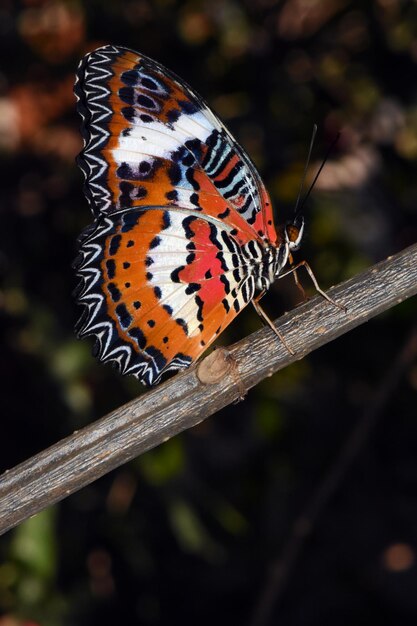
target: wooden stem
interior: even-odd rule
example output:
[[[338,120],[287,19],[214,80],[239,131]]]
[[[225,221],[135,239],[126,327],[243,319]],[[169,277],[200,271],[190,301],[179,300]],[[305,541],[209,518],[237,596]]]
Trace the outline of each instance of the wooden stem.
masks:
[[[242,389],[249,389],[263,379],[382,312],[417,293],[417,245],[413,245],[331,290],[327,294],[337,302],[347,307],[346,313],[317,296],[274,321],[296,354],[291,355],[269,328],[263,328],[227,349],[220,348],[191,368],[40,453],[11,470],[6,471],[0,478],[0,535],[30,516],[73,493],[115,468],[207,418],[212,414],[242,396]]]

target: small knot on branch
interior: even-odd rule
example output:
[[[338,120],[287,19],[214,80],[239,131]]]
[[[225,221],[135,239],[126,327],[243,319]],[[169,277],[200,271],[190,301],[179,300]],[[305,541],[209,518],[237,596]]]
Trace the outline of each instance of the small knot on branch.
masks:
[[[235,402],[241,401],[245,396],[247,391],[239,374],[236,360],[233,356],[227,349],[221,347],[213,350],[200,364],[197,369],[197,376],[201,383],[206,384],[213,384],[221,382],[226,376],[231,375],[239,391],[239,395]]]
[[[221,348],[214,349],[199,365],[197,369],[197,376],[201,383],[206,384],[214,384],[219,382],[225,378],[230,372],[233,366],[233,361],[230,354],[227,349],[220,347]]]

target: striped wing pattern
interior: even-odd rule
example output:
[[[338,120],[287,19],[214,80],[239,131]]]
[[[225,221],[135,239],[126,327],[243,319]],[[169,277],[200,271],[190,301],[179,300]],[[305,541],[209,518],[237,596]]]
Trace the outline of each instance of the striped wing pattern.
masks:
[[[277,244],[269,197],[252,163],[221,123],[197,94],[170,72],[150,59],[129,50],[113,46],[107,46],[87,55],[80,64],[75,88],[85,144],[77,162],[85,174],[85,191],[96,220],[82,236],[76,266],[79,278],[78,299],[85,309],[77,327],[80,335],[95,335],[95,352],[102,361],[115,361],[122,373],[135,375],[146,384],[155,384],[166,371],[186,367],[200,355],[253,297],[257,281],[264,270],[265,250]]]

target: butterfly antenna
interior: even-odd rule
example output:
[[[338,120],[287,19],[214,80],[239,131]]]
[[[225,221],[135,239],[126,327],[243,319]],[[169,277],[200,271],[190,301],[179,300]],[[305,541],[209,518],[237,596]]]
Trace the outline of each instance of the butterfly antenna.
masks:
[[[294,214],[297,215],[298,207],[303,189],[307,173],[310,160],[315,139],[317,132],[317,124],[314,124],[308,153],[303,173],[301,180],[297,198],[296,203],[294,209]]]
[[[338,141],[340,137],[340,133],[339,131],[329,146],[322,162],[308,190],[301,203],[299,211],[300,212],[305,204],[321,173],[333,149]],[[298,198],[297,200],[296,209],[298,204]]]

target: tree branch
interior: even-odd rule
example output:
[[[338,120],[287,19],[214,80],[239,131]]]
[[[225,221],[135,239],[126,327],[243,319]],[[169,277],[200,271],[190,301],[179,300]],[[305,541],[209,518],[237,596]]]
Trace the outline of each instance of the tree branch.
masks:
[[[193,367],[56,444],[2,475],[0,482],[0,535],[25,519],[83,487],[120,465],[163,442],[182,431],[199,423],[218,410],[242,396],[242,392],[252,387],[263,379],[373,317],[417,293],[417,244],[330,290],[329,295],[348,309],[346,313],[317,296],[278,319],[276,323],[295,353],[291,356],[269,328],[264,328],[226,349],[218,349]]]

